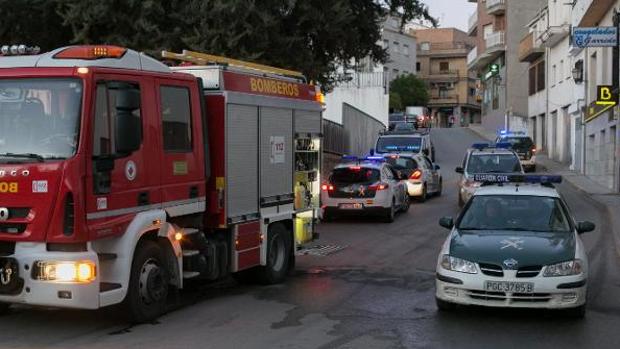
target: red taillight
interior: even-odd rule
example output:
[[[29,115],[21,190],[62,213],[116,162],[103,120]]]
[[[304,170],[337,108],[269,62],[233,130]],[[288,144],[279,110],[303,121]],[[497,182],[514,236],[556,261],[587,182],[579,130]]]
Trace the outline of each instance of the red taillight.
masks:
[[[531,152],[534,154],[536,154],[537,150],[536,147],[532,147]]]
[[[349,169],[354,171],[358,171],[362,169],[361,168],[360,166],[350,166]]]
[[[421,179],[422,175],[422,171],[418,170],[416,170],[410,175],[410,179],[418,180]]]
[[[372,185],[368,187],[370,190],[378,191],[385,190],[390,187],[389,186],[387,183],[381,183],[373,185]]]
[[[325,191],[333,191],[334,189],[333,185],[329,184],[330,185],[326,184],[323,184],[321,187],[322,190]]]
[[[87,45],[83,46],[78,46],[70,47],[61,51],[54,56],[55,59],[74,59],[93,60],[107,58],[121,58],[126,53],[127,49],[122,47],[107,45]]]

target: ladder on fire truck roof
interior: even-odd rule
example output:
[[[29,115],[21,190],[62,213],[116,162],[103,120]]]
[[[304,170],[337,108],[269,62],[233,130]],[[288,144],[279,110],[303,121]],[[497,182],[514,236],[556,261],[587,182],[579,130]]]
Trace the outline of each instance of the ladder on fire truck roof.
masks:
[[[203,65],[215,64],[246,69],[253,71],[298,79],[306,81],[305,76],[300,72],[279,68],[269,66],[261,64],[255,63],[219,56],[187,50],[183,50],[182,53],[176,53],[163,50],[161,54],[163,58],[173,59],[196,64]]]

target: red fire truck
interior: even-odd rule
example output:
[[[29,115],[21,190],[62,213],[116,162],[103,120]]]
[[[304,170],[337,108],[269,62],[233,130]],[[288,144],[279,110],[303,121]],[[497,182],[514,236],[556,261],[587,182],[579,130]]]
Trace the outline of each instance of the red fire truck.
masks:
[[[166,58],[184,61],[184,66],[172,68],[144,54],[117,46],[71,46],[36,55],[18,55],[28,50],[1,50],[5,55],[0,58],[0,310],[6,311],[11,303],[71,308],[92,309],[123,303],[134,321],[146,321],[161,314],[172,291],[183,288],[186,279],[213,281],[232,275],[273,284],[284,280],[299,248],[317,237],[315,231],[320,185],[321,112],[320,93],[295,72],[188,51],[178,54],[163,52]]]

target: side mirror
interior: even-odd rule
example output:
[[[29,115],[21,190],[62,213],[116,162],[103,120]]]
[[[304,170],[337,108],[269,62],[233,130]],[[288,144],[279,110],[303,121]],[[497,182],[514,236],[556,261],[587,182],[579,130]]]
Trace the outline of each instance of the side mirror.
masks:
[[[454,221],[452,217],[446,216],[444,217],[442,217],[439,221],[439,225],[447,229],[452,229],[454,226]]]
[[[115,160],[113,157],[100,157],[102,158],[98,158],[94,159],[94,163],[95,171],[101,173],[110,172],[114,170]]]
[[[370,156],[374,156],[375,154],[375,149],[373,148],[372,147],[369,151]]]
[[[430,153],[428,148],[424,148],[426,149],[422,149],[424,150],[422,151],[424,155],[429,156]]]
[[[464,169],[461,167],[457,167],[455,170],[456,174],[457,173],[463,174],[464,173]]]
[[[440,170],[441,169],[439,165],[435,164],[434,167],[435,170]]]
[[[578,234],[581,234],[593,231],[596,227],[597,226],[593,223],[588,221],[577,222],[577,227],[576,227]]]
[[[141,141],[141,127],[139,118],[130,113],[123,111],[122,113],[118,112],[116,123],[116,154],[128,155],[140,149]]]

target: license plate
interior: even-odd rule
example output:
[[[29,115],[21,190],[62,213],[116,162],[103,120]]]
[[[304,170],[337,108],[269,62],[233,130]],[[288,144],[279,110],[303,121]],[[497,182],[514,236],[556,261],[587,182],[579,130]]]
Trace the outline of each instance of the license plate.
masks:
[[[348,204],[340,204],[340,209],[347,209],[356,210],[363,209],[363,204],[357,203],[352,203]]]
[[[518,282],[496,281],[485,281],[485,290],[489,292],[498,292],[521,293],[533,293],[534,285],[533,283],[525,282]]]

